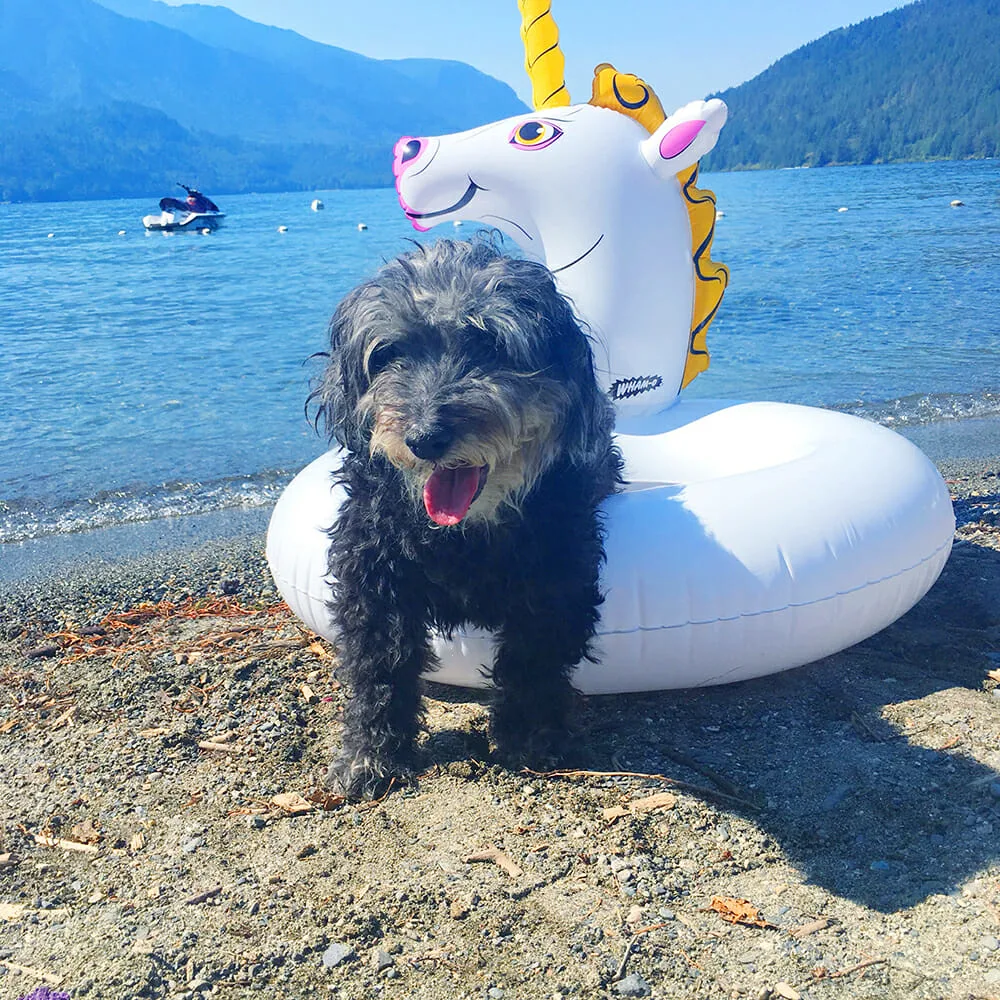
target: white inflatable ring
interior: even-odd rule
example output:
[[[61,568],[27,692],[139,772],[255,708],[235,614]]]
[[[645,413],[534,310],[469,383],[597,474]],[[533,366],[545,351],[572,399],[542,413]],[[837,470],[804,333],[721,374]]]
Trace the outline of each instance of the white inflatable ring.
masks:
[[[786,404],[682,401],[656,417],[655,433],[619,434],[630,487],[607,501],[607,563],[602,580],[607,595],[599,631],[601,663],[579,665],[573,684],[585,694],[632,692],[719,684],[761,676],[817,660],[874,634],[911,608],[934,583],[949,555],[955,522],[947,488],[933,464],[904,438],[873,423],[831,411]],[[328,612],[327,529],[335,522],[342,496],[330,483],[339,455],[329,451],[304,469],[288,487],[276,506],[268,532],[267,555],[277,586],[294,612],[318,633],[332,639]],[[493,660],[490,635],[472,630],[449,641],[434,640],[441,663],[432,680],[468,687],[484,686],[481,668]]]

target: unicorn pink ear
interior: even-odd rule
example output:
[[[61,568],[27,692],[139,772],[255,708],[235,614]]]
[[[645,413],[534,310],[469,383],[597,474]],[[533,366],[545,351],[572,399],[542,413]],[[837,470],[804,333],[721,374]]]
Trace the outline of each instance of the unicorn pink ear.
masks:
[[[659,154],[665,160],[670,160],[675,158],[685,151],[694,141],[706,124],[703,120],[697,119],[683,122],[672,127],[662,138],[659,143]]]
[[[727,111],[725,104],[717,98],[709,101],[692,102],[668,117],[650,137],[642,143],[643,155],[656,172],[666,176],[675,174],[692,166],[714,147],[721,129],[726,121]]]

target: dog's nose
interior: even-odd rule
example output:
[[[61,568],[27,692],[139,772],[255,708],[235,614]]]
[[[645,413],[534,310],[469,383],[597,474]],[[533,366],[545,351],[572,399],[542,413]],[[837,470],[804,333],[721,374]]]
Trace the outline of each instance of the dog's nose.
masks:
[[[440,426],[433,426],[428,428],[421,428],[410,432],[405,438],[406,445],[417,458],[429,461],[435,461],[443,456],[451,443],[452,435],[448,430]]]

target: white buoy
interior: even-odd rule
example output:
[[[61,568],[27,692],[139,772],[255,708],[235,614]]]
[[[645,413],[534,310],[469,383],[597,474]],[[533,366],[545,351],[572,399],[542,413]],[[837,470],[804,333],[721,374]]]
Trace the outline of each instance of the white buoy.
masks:
[[[311,202],[311,208],[315,213],[326,208],[322,200],[317,198]]]
[[[453,225],[456,229],[462,225],[462,220],[454,220]]]
[[[720,210],[716,210],[715,217],[717,221],[725,216],[725,212]]]
[[[364,223],[359,223],[357,226],[358,231],[362,231],[367,230],[368,226]]]
[[[285,233],[288,231],[288,227],[284,225],[282,225],[278,227],[277,231],[280,233]]]
[[[126,230],[122,230],[118,231],[118,236],[125,236],[126,234]]]
[[[837,209],[838,213],[843,213],[848,211],[848,207],[841,207]]]
[[[205,227],[200,230],[201,234],[205,236],[210,235],[212,231],[209,227]]]
[[[47,238],[50,239],[54,238],[54,233],[49,233],[48,235],[47,233]]]
[[[954,208],[960,207],[964,207],[964,202],[958,199],[950,201],[950,206]]]

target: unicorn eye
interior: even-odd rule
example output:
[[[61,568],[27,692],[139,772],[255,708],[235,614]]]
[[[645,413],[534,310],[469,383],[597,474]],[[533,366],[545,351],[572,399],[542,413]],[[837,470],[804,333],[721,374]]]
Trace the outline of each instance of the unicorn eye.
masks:
[[[529,120],[516,127],[512,133],[509,140],[510,144],[523,149],[538,149],[546,147],[555,141],[563,134],[563,130],[553,123],[542,120]]]

